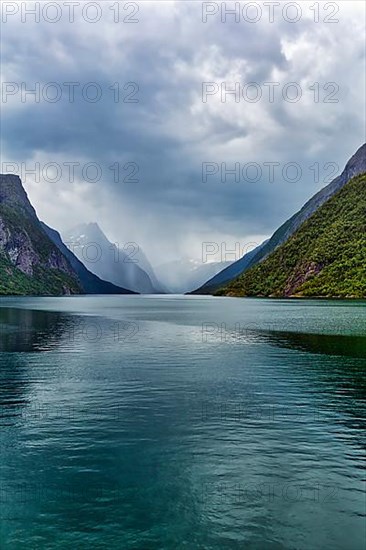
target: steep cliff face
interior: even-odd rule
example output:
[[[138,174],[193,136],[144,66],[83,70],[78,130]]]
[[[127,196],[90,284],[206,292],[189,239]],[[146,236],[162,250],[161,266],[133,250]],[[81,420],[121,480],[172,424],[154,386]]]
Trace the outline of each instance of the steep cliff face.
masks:
[[[29,200],[19,177],[11,175],[0,175],[0,294],[37,294],[54,295],[78,293],[83,292],[80,283],[73,269],[67,260],[45,233]]]

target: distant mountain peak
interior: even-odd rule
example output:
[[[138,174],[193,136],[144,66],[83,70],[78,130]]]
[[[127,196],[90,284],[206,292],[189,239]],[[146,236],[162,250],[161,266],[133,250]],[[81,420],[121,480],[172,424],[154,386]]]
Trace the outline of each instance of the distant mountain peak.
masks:
[[[86,245],[94,242],[102,246],[106,246],[110,244],[106,236],[103,231],[100,227],[97,222],[91,222],[87,223],[82,223],[77,225],[67,232],[69,242],[71,242],[74,244]]]
[[[97,231],[104,234],[102,230],[97,222],[88,222],[90,223],[85,223],[84,226],[89,229],[95,231]]]
[[[91,230],[99,231],[99,232],[103,233],[103,232],[97,222],[82,222],[73,227],[71,231]]]
[[[83,264],[94,274],[103,279],[123,288],[127,288],[135,292],[148,293],[165,292],[156,277],[152,268],[147,259],[139,247],[134,247],[130,250],[125,249],[125,243],[114,243],[109,240],[100,227],[97,222],[81,223],[64,234],[64,242],[74,253]],[[88,257],[88,252],[83,253],[88,245],[96,245],[97,250],[94,250],[95,258]]]
[[[42,222],[41,222],[43,229],[49,237],[68,260],[78,276],[86,293],[91,294],[131,294],[133,292],[113,284],[100,278],[87,269],[84,265],[71,250],[70,251],[63,242],[59,233]]]

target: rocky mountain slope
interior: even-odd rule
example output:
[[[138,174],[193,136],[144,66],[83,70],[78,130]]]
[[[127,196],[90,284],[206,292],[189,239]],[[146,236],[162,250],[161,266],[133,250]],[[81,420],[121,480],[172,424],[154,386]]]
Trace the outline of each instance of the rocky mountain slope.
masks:
[[[28,294],[57,295],[79,293],[83,290],[76,274],[68,261],[45,233],[29,200],[19,177],[11,174],[0,175],[0,294]]]

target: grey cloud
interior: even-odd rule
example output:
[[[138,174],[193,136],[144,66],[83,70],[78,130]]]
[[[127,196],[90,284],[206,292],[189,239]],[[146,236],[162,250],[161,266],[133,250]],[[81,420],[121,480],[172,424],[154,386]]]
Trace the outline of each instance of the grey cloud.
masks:
[[[178,241],[185,243],[185,235],[196,231],[197,241],[219,230],[234,236],[268,235],[318,189],[325,183],[313,181],[309,165],[337,161],[340,169],[364,139],[361,75],[364,68],[364,59],[361,55],[362,35],[357,43],[348,21],[333,27],[316,26],[306,19],[297,25],[284,23],[252,25],[221,24],[217,19],[204,26],[200,20],[200,8],[180,4],[171,8],[174,12],[162,15],[156,7],[149,7],[139,24],[119,29],[104,21],[94,26],[83,24],[72,28],[67,23],[30,25],[4,24],[5,47],[3,57],[6,78],[26,82],[30,88],[34,82],[97,82],[103,91],[103,99],[96,104],[80,100],[71,105],[66,99],[55,104],[12,101],[3,106],[2,140],[5,160],[32,163],[39,154],[46,162],[63,161],[97,162],[105,168],[102,181],[91,186],[90,208],[100,225],[109,224],[115,233],[128,230],[149,245],[149,240],[166,239],[165,247],[175,249]],[[340,103],[336,105],[275,102],[271,104],[200,102],[202,80],[218,79],[239,72],[239,78],[262,83],[272,80],[274,74],[305,83],[314,76],[320,81],[337,79],[341,85]],[[201,179],[202,164],[208,162],[296,162],[303,166],[303,178],[292,185],[279,176],[272,185],[264,180],[255,183],[222,183],[212,178],[204,184]],[[128,161],[136,162],[140,168],[138,184],[116,184],[108,167],[115,162],[124,163]],[[109,86],[117,81],[123,83],[135,80],[139,86],[139,104],[115,103]],[[69,193],[68,202],[81,200],[66,180],[58,183],[59,209],[66,208],[65,194]],[[51,194],[45,185],[33,189],[31,198],[37,207],[46,210],[44,203]],[[283,47],[284,41],[290,41],[302,50],[291,59],[286,57]],[[354,42],[352,64],[340,38],[345,34]],[[330,59],[319,59],[319,71],[313,72],[311,56],[322,55],[326,51]],[[63,218],[54,208],[48,223],[58,225]],[[120,201],[123,217],[107,213],[116,211],[116,202]],[[103,209],[96,206],[103,185]],[[65,210],[65,228],[70,214]]]

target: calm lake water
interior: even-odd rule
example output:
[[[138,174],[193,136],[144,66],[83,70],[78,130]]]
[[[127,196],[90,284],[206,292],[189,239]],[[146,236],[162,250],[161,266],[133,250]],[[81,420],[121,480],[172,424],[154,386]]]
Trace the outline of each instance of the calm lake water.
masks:
[[[233,299],[228,298],[163,296],[95,297],[0,299],[0,421],[1,425],[0,548],[13,549],[213,549],[364,550],[365,534],[366,302]]]

